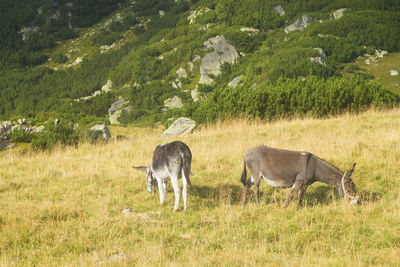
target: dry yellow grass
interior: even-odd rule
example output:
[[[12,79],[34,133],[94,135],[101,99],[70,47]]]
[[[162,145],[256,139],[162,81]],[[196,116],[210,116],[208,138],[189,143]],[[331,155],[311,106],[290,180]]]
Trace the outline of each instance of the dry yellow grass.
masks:
[[[400,168],[400,110],[380,112],[371,111],[358,115],[347,115],[324,120],[308,119],[267,123],[260,121],[235,120],[198,128],[192,135],[178,138],[189,145],[193,154],[191,182],[195,186],[189,190],[189,213],[181,212],[172,213],[173,193],[169,183],[165,207],[159,207],[158,194],[147,193],[143,174],[133,170],[130,166],[150,163],[153,150],[157,144],[174,140],[160,138],[161,129],[111,128],[113,135],[122,133],[135,138],[135,141],[121,141],[103,145],[82,144],[79,148],[60,148],[50,153],[20,153],[12,151],[0,154],[0,265],[48,265],[89,266],[97,265],[178,266],[267,266],[312,266],[331,265],[336,266],[397,265],[400,260]],[[297,212],[293,202],[286,210],[280,207],[289,191],[261,184],[261,205],[255,205],[252,193],[248,204],[243,207],[239,204],[241,189],[240,179],[243,153],[249,148],[261,144],[287,149],[309,151],[343,169],[349,169],[354,161],[358,164],[352,177],[362,196],[363,206],[351,207],[337,198],[332,188],[317,183],[310,187],[305,197],[306,206]],[[123,213],[128,207],[130,212]]]

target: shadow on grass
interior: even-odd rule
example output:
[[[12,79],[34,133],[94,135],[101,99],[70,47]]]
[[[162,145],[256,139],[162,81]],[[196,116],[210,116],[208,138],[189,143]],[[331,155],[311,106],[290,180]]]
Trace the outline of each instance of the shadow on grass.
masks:
[[[202,199],[206,200],[209,206],[218,206],[221,204],[230,204],[234,205],[239,203],[241,199],[241,193],[242,189],[239,185],[225,184],[220,184],[215,187],[205,186],[192,186],[189,191],[189,194],[193,195]]]

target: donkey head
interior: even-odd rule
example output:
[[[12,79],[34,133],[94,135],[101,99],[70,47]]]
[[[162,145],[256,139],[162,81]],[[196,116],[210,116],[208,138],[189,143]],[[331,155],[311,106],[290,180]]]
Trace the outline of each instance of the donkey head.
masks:
[[[156,180],[152,174],[151,167],[149,166],[137,166],[139,167],[132,166],[133,168],[138,170],[143,171],[146,173],[146,183],[148,192],[151,193],[153,189],[157,188],[156,187]]]
[[[351,169],[346,173],[344,173],[343,178],[342,176],[341,183],[342,189],[344,193],[344,198],[348,200],[349,200],[350,205],[361,204],[361,201],[359,196],[358,196],[356,188],[354,183],[351,178],[351,176],[354,170],[356,163],[354,163]]]

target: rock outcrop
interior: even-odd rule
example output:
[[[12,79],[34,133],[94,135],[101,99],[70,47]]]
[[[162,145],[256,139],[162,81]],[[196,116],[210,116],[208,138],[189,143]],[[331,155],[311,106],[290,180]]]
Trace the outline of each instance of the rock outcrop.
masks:
[[[233,80],[228,83],[228,87],[232,88],[236,88],[239,84],[240,81],[243,76],[241,75],[236,77]]]
[[[183,135],[191,133],[196,126],[196,122],[188,118],[182,117],[173,122],[171,126],[161,134],[162,137],[167,137],[177,135]]]
[[[320,63],[318,64],[325,65],[325,60],[326,62],[327,57],[323,50],[321,49],[323,48],[314,48],[315,51],[316,49],[319,53],[319,56],[315,57],[310,57],[310,61],[313,62]]]
[[[111,80],[108,80],[107,83],[102,86],[101,90],[98,90],[93,93],[92,94],[92,95],[79,98],[80,99],[75,99],[73,100],[78,102],[81,100],[87,100],[102,94],[107,92],[111,91],[112,87],[112,83],[113,84]]]
[[[194,88],[191,92],[191,96],[194,102],[196,102],[200,100],[200,95],[198,91],[198,87],[196,85],[195,90]]]
[[[120,119],[121,114],[125,111],[125,112],[129,112],[131,109],[131,107],[129,105],[129,100],[125,99],[119,99],[118,101],[114,102],[108,110],[109,114],[110,115],[109,120],[111,124],[119,125],[120,123],[119,119]]]
[[[290,25],[285,28],[285,32],[288,33],[292,31],[298,30],[302,30],[308,26],[312,21],[312,18],[307,15],[303,15],[300,19],[296,20],[293,24]]]
[[[333,12],[332,15],[334,19],[338,19],[342,17],[344,14],[346,10],[347,12],[347,8],[342,8],[340,9],[339,9]]]
[[[177,79],[186,78],[187,78],[187,74],[185,69],[183,68],[179,68],[176,73],[177,73]]]
[[[203,43],[203,48],[205,49],[212,48],[214,51],[206,54],[203,59],[200,66],[200,75],[201,75],[199,83],[202,84],[212,84],[213,79],[208,76],[211,75],[217,76],[221,73],[220,66],[225,63],[233,64],[239,56],[235,48],[226,41],[225,37],[222,35],[211,38]]]
[[[181,98],[177,96],[174,96],[169,98],[164,101],[164,106],[168,109],[182,108],[183,106],[183,104]]]
[[[111,137],[110,131],[105,123],[97,125],[95,125],[88,130],[88,133],[91,139],[91,142],[94,143],[101,141],[104,142],[108,142],[108,141]]]

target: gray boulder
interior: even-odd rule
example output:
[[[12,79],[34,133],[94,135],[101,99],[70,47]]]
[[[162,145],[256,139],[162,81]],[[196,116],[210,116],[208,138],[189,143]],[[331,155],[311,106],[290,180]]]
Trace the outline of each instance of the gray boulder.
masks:
[[[177,96],[174,96],[169,98],[164,101],[164,106],[169,109],[182,108],[183,106],[183,104],[181,98]]]
[[[14,124],[16,124],[11,121],[5,121],[1,124],[4,126],[6,126],[10,127],[14,125]]]
[[[89,135],[91,139],[91,142],[94,143],[100,141],[108,142],[108,141],[111,137],[110,131],[105,123],[105,122],[103,124],[95,125],[88,130]]]
[[[129,100],[123,99],[119,99],[118,101],[114,102],[108,110],[110,116],[109,119],[111,123],[116,125],[120,124],[120,121],[119,120],[123,112],[129,112],[131,109],[131,107],[127,105],[129,105]]]
[[[338,19],[342,17],[343,16],[345,11],[347,11],[347,8],[342,8],[340,9],[339,9],[333,12],[332,15],[334,19]]]
[[[196,85],[195,90],[194,88],[191,92],[191,96],[194,102],[196,102],[200,100],[200,95],[198,91],[198,87]]]
[[[40,133],[44,131],[45,127],[46,126],[41,125],[43,126],[37,126],[39,127],[33,126],[31,132],[34,133]]]
[[[240,81],[243,76],[241,75],[236,77],[234,79],[228,83],[228,87],[232,88],[236,88],[238,85]]]
[[[221,73],[220,66],[225,63],[233,64],[239,56],[235,48],[226,41],[225,37],[222,35],[211,38],[203,43],[203,49],[212,48],[214,51],[206,54],[203,59],[200,66],[200,73],[201,75],[199,83],[202,84],[210,84],[214,81],[209,76],[210,74],[216,76]]]
[[[176,73],[177,73],[177,78],[179,79],[183,78],[187,78],[187,74],[185,69],[183,68],[179,68]]]
[[[274,7],[275,12],[279,15],[282,16],[286,13],[285,12],[283,9],[282,5],[278,5]]]
[[[308,26],[312,21],[312,18],[306,15],[304,15],[299,19],[294,22],[294,23],[290,25],[285,28],[285,32],[288,33],[292,31],[298,30],[302,30]]]
[[[113,103],[112,104],[110,108],[108,110],[110,116],[114,114],[117,111],[121,109],[127,105],[129,104],[129,100],[121,98]]]
[[[188,118],[182,117],[172,123],[172,125],[166,130],[162,133],[161,137],[166,137],[178,135],[183,135],[191,133],[196,126],[196,122]]]
[[[315,57],[310,57],[310,61],[313,62],[320,63],[318,64],[325,65],[325,60],[326,62],[327,57],[323,50],[321,49],[323,48],[314,48],[315,51],[316,49],[319,53],[319,56]]]

